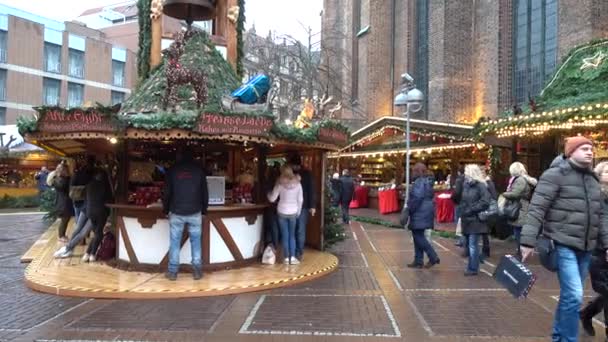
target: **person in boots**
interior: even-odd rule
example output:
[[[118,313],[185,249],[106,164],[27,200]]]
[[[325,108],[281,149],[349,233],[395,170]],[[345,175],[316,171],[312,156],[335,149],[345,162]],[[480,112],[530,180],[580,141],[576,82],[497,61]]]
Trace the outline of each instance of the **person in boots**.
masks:
[[[273,202],[278,201],[277,207],[278,221],[281,232],[281,237],[283,250],[284,264],[298,265],[300,262],[296,255],[296,228],[297,220],[301,213],[303,204],[303,190],[300,181],[300,177],[295,175],[291,167],[284,165],[281,170],[281,175],[277,181],[273,189],[268,195],[268,201]]]
[[[188,224],[188,230],[191,246],[193,277],[196,281],[202,278],[202,269],[201,236],[202,222],[207,212],[209,199],[206,175],[201,166],[194,161],[192,151],[188,148],[184,148],[179,156],[178,162],[167,172],[163,194],[163,210],[169,215],[170,231],[169,262],[166,278],[172,281],[176,281],[180,263],[181,240],[185,224]]]
[[[573,342],[578,340],[579,320],[579,311],[583,301],[583,285],[589,269],[591,254],[600,240],[603,246],[608,246],[608,226],[601,226],[602,211],[600,183],[597,176],[591,169],[594,155],[592,141],[582,135],[566,139],[564,154],[565,158],[558,158],[552,163],[551,167],[542,174],[536,187],[529,206],[526,222],[522,230],[521,241],[522,262],[526,260],[533,252],[541,229],[544,236],[554,241],[557,258],[557,274],[560,286],[559,300],[554,319],[552,335],[552,341]]]
[[[599,240],[597,247],[593,253],[590,268],[591,281],[593,288],[599,295],[585,306],[580,313],[581,322],[584,330],[589,336],[595,336],[595,330],[592,323],[593,317],[603,311],[604,313],[604,321],[608,323],[608,262],[606,252],[606,248]],[[602,217],[602,226],[608,225],[608,162],[601,162],[596,167],[594,171],[599,178],[601,187],[602,207],[603,216]],[[608,337],[608,328],[606,328],[606,334]]]
[[[434,229],[435,213],[434,193],[433,186],[434,182],[433,177],[427,174],[427,169],[425,165],[421,163],[417,163],[413,168],[412,172],[414,181],[411,188],[407,205],[409,213],[409,223],[408,228],[411,230],[415,249],[414,261],[406,266],[413,268],[422,268],[424,253],[428,255],[429,261],[425,267],[429,268],[441,262],[432,245],[424,234],[426,230],[430,230]]]

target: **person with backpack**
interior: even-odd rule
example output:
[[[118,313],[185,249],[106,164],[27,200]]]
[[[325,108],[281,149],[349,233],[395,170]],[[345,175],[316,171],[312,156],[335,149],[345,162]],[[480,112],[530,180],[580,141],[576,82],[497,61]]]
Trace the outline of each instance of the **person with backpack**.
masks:
[[[488,225],[479,218],[479,214],[487,210],[490,206],[491,195],[488,189],[485,179],[479,166],[474,164],[465,165],[464,175],[465,177],[461,187],[458,187],[452,198],[460,206],[462,231],[466,237],[468,252],[468,264],[464,274],[466,276],[476,276],[479,271],[479,265],[482,258],[479,248],[479,240],[481,235],[488,233]]]
[[[433,177],[427,174],[427,169],[425,165],[421,163],[417,163],[412,169],[412,173],[414,181],[410,190],[407,206],[409,217],[409,223],[408,228],[411,230],[415,248],[414,261],[406,266],[410,268],[422,268],[423,264],[424,252],[428,255],[429,261],[424,267],[429,268],[440,263],[440,259],[429,241],[425,235],[425,230],[430,230],[434,229],[435,213],[434,192],[433,187],[434,181]]]
[[[538,182],[535,178],[529,176],[525,167],[521,162],[513,162],[509,168],[510,178],[507,189],[502,195],[506,200],[517,201],[519,206],[520,206],[519,215],[516,219],[509,222],[512,228],[516,242],[516,255],[521,256],[520,242],[522,227],[525,225],[530,201],[534,189]]]

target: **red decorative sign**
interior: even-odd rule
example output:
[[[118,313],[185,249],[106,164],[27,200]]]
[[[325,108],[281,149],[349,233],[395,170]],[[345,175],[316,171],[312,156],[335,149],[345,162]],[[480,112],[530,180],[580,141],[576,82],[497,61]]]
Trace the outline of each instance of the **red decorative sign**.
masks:
[[[337,145],[345,145],[348,141],[348,136],[345,132],[331,128],[319,128],[318,137],[320,141]]]
[[[87,132],[114,132],[117,128],[112,122],[111,118],[95,111],[91,111],[87,112],[78,110],[68,113],[57,110],[53,110],[46,113],[39,121],[36,129],[41,132],[54,133]]]
[[[273,125],[273,120],[267,117],[257,117],[241,115],[225,115],[210,113],[204,113],[201,116],[195,128],[195,131],[205,134],[232,134],[252,136],[268,136],[269,132]]]

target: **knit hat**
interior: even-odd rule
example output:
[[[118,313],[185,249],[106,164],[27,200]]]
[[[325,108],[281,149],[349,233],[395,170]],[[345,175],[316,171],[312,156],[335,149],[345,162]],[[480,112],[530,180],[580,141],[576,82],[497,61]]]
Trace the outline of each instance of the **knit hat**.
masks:
[[[573,152],[581,146],[584,145],[593,145],[593,142],[589,139],[583,136],[577,136],[573,137],[567,138],[565,145],[564,153],[566,157],[570,157]]]

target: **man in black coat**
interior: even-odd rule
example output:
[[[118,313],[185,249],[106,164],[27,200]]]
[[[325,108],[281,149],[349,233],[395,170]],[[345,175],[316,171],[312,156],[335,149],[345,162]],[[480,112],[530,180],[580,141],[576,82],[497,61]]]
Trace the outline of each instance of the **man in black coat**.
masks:
[[[295,154],[290,156],[288,162],[295,174],[299,175],[301,179],[301,184],[303,191],[303,203],[301,213],[297,220],[295,235],[296,239],[296,257],[298,260],[302,260],[302,256],[306,240],[306,229],[309,217],[308,215],[314,216],[316,212],[316,196],[314,186],[314,180],[310,171],[302,167],[301,158],[299,155]]]
[[[169,280],[176,280],[180,264],[179,257],[181,249],[181,241],[184,225],[188,223],[188,229],[191,246],[193,276],[194,280],[202,279],[201,240],[202,219],[207,212],[209,199],[206,175],[201,166],[194,161],[191,149],[185,148],[182,152],[178,163],[168,171],[165,181],[165,186],[163,194],[163,207],[165,212],[169,214],[170,232],[169,262],[168,271],[165,275]]]
[[[342,172],[342,176],[340,179],[341,186],[340,201],[341,206],[343,223],[348,225],[350,220],[349,215],[349,205],[353,198],[354,194],[354,182],[352,178],[348,169],[344,169]]]

